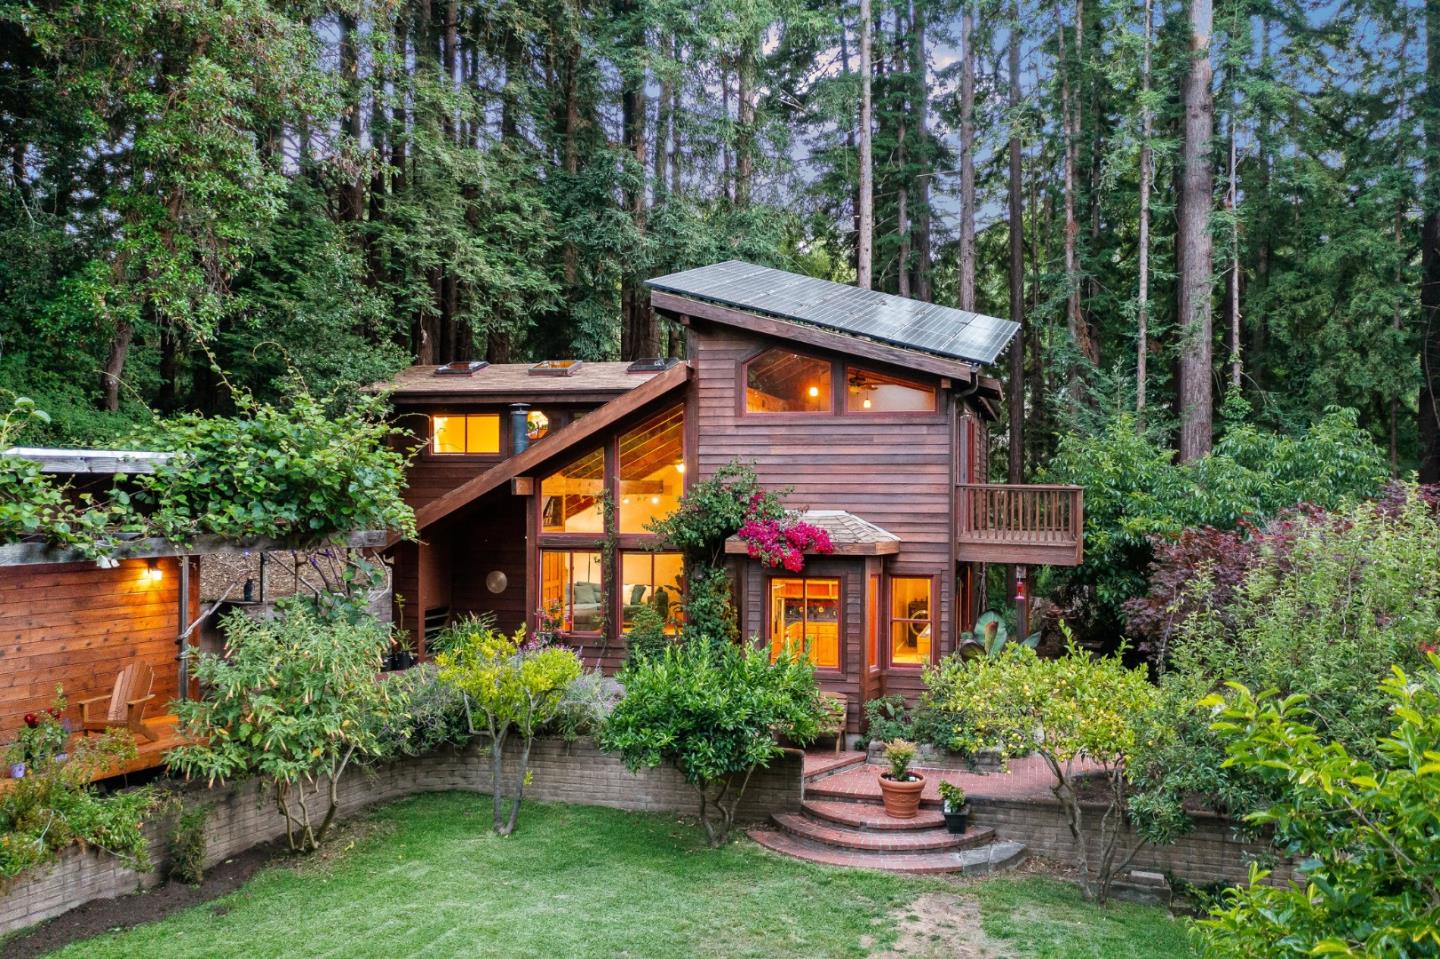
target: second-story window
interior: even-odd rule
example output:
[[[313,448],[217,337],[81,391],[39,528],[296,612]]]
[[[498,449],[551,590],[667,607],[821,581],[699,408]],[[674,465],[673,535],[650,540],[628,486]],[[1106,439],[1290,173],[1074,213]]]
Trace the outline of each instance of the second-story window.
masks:
[[[542,533],[581,533],[604,535],[602,503],[605,487],[605,458],[603,449],[597,448],[544,479],[541,484],[542,506]]]
[[[431,419],[431,452],[443,455],[494,455],[501,451],[500,414],[482,414],[432,414]]]
[[[655,417],[621,436],[619,443],[619,532],[626,534],[647,533],[647,523],[666,517],[674,511],[684,490],[684,407],[677,406]]]
[[[936,391],[934,387],[851,366],[846,374],[846,412],[854,413],[936,412]]]
[[[746,393],[746,412],[753,413],[830,413],[833,407],[831,362],[777,348],[768,350],[750,360],[745,367]]]

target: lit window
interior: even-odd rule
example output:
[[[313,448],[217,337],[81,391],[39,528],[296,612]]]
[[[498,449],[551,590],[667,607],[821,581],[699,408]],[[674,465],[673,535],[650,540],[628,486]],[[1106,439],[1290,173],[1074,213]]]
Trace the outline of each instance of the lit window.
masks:
[[[788,647],[798,652],[803,651],[817,668],[839,669],[840,583],[838,579],[808,579],[786,578],[770,580],[770,638],[772,659],[777,658],[781,651]]]
[[[680,553],[624,552],[621,556],[621,588],[624,630],[628,631],[632,626],[634,613],[643,606],[648,606],[657,612],[664,623],[666,633],[677,633],[682,620],[683,563]]]
[[[930,578],[895,577],[890,580],[891,612],[891,663],[905,665],[930,664],[932,634],[931,601],[932,582]]]
[[[557,621],[564,632],[592,633],[600,630],[603,620],[603,557],[601,552],[541,550],[541,594],[542,612],[553,621]]]
[[[549,416],[540,410],[531,410],[527,415],[526,420],[527,436],[529,440],[534,441],[541,439],[549,433],[550,427]]]
[[[746,410],[751,413],[794,412],[826,413],[832,411],[831,362],[778,349],[771,349],[751,360],[746,367]]]
[[[684,407],[675,407],[621,437],[619,448],[620,487],[619,528],[620,533],[645,533],[647,523],[669,516],[677,506],[684,487]]]
[[[432,451],[437,454],[498,454],[500,450],[500,416],[496,414],[436,414],[431,417]]]
[[[846,377],[846,408],[848,412],[868,413],[905,412],[934,412],[936,408],[936,392],[934,388],[871,371],[851,368]]]
[[[541,486],[542,502],[542,531],[548,532],[604,534],[602,500],[604,489],[604,452],[598,448],[573,463],[543,479]]]

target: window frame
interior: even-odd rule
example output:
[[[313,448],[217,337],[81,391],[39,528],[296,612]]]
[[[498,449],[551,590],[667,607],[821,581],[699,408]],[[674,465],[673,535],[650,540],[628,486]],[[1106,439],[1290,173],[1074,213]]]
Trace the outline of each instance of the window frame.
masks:
[[[623,590],[624,582],[624,561],[626,556],[648,556],[652,558],[651,576],[654,576],[653,558],[659,556],[676,556],[680,561],[680,595],[678,601],[683,606],[687,596],[687,586],[683,555],[679,550],[669,549],[634,548],[630,549],[619,548],[615,552],[616,575],[615,584]],[[625,621],[625,609],[629,604],[625,595],[618,595],[617,633],[619,637],[626,638],[629,634]],[[683,616],[675,619],[675,633],[666,630],[667,635],[677,635],[684,624]]]
[[[933,385],[898,374],[892,374],[876,367],[848,361],[842,364],[841,391],[842,401],[840,405],[841,415],[866,418],[907,417],[934,418],[941,412],[941,391],[938,383]],[[931,408],[923,410],[853,410],[849,408],[849,382],[852,372],[866,373],[894,381],[898,385],[919,391],[927,391],[931,398]]]
[[[682,479],[681,496],[690,487],[696,466],[691,420],[693,416],[690,402],[682,401],[646,411],[645,415],[627,419],[606,436],[583,446],[572,455],[558,461],[541,476],[534,476],[534,492],[529,498],[527,569],[534,571],[529,578],[526,619],[530,629],[538,628],[538,616],[542,603],[543,575],[542,554],[547,551],[592,552],[612,555],[601,565],[606,601],[606,632],[560,632],[561,638],[588,641],[606,636],[624,641],[624,603],[619,588],[623,554],[655,550],[666,545],[653,533],[619,533],[620,443],[622,436],[678,407],[682,414],[682,449],[685,468]],[[603,489],[615,502],[613,539],[609,533],[545,531],[543,514],[544,496],[542,491],[544,479],[567,468],[599,449],[603,457]],[[671,548],[660,548],[658,552],[679,552]],[[607,541],[613,542],[614,550],[607,550]]]
[[[840,573],[812,575],[803,572],[799,574],[771,575],[764,578],[762,585],[765,597],[763,605],[765,648],[773,663],[778,651],[774,641],[773,626],[775,620],[771,604],[774,596],[773,590],[775,582],[798,581],[803,584],[812,581],[830,581],[836,584],[837,637],[836,642],[836,666],[813,665],[816,673],[831,676],[844,676],[846,668],[846,639],[845,576]]]
[[[498,411],[452,410],[437,409],[425,411],[426,433],[424,444],[424,454],[426,459],[435,459],[447,462],[470,460],[497,460],[505,458],[509,442],[509,430],[508,417]],[[436,416],[466,418],[466,441],[468,446],[468,418],[484,416],[495,417],[497,421],[497,448],[495,452],[477,452],[443,453],[436,450],[436,432],[434,420]]]
[[[608,592],[605,581],[610,572],[606,569],[604,550],[600,547],[590,547],[583,545],[538,546],[536,553],[537,579],[537,593],[543,610],[544,595],[544,553],[561,553],[570,557],[567,569],[571,592],[570,603],[573,620],[574,598],[574,571],[573,556],[578,553],[588,553],[600,556],[600,569],[601,579],[600,590],[602,597]],[[604,637],[604,630],[591,630],[559,629],[560,636],[588,639]]]
[[[902,572],[891,572],[885,576],[884,591],[885,664],[887,669],[916,670],[935,664],[938,660],[939,634],[939,619],[937,615],[937,583],[935,574],[910,574]],[[895,658],[894,626],[898,623],[912,623],[927,622],[930,629],[929,655],[925,662],[897,662]],[[894,616],[894,580],[922,580],[928,583],[929,596],[928,615],[926,620]]]
[[[843,399],[837,393],[837,370],[844,365],[833,358],[822,356],[810,351],[792,348],[788,345],[766,345],[748,356],[739,364],[738,388],[737,393],[738,413],[743,417],[760,417],[768,421],[787,418],[809,421],[814,419],[839,415],[837,401]],[[773,411],[751,410],[748,403],[749,381],[749,370],[752,364],[772,352],[781,352],[811,360],[829,366],[829,408],[822,410],[783,410]]]

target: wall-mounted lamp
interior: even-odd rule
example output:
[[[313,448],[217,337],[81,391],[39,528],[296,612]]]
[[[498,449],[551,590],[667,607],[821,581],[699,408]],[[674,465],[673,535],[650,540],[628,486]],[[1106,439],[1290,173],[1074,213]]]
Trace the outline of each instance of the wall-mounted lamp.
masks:
[[[499,594],[504,592],[508,585],[508,577],[503,571],[495,570],[486,575],[485,584],[488,591],[493,594]]]
[[[158,582],[163,580],[164,573],[158,563],[157,559],[152,558],[147,560],[147,567],[144,574],[145,579],[152,582]]]

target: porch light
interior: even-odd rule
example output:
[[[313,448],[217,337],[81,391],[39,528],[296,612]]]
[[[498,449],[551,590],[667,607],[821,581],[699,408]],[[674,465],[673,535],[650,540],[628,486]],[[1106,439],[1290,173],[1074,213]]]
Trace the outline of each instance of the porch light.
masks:
[[[156,559],[152,558],[147,560],[147,567],[144,574],[145,579],[151,582],[160,582],[163,578],[164,574]]]

